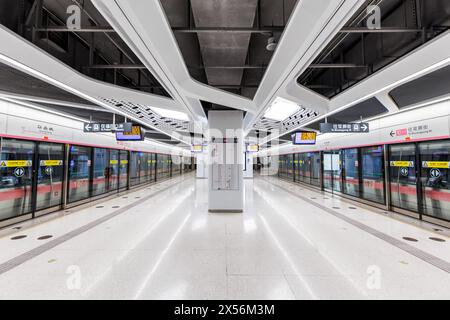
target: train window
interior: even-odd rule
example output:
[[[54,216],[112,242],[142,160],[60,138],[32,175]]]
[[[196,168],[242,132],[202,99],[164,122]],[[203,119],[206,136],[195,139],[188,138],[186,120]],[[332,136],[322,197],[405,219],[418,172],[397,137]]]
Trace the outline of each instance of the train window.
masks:
[[[102,148],[94,148],[94,159],[93,163],[94,167],[93,186],[92,195],[94,196],[103,194],[108,192],[109,174],[110,174],[109,163],[109,150]]]
[[[416,175],[416,159],[415,144],[406,144],[404,145],[394,145],[390,146],[390,157],[389,161],[390,181],[391,202],[394,207],[417,212],[418,211],[417,190],[416,186],[417,182]]]
[[[0,138],[0,218],[2,220],[22,215],[31,212],[32,186],[32,169],[35,146],[34,142],[23,141],[11,139]]]
[[[91,148],[87,147],[75,146],[74,145],[70,147],[69,164],[69,180],[68,201],[71,202],[78,201],[89,197],[89,193],[91,177],[90,173],[91,161]]]
[[[344,175],[345,181],[343,185],[343,190],[346,194],[354,196],[359,197],[359,172],[358,153],[358,149],[347,149],[343,151]]]
[[[64,146],[61,144],[43,143],[39,143],[38,150],[38,180],[36,200],[36,210],[39,210],[61,205],[62,203],[62,185],[64,173]]]
[[[422,205],[422,212],[427,215],[446,220],[450,220],[450,185],[449,181],[450,177],[450,141],[440,141],[438,142],[425,142],[419,144],[421,163]]]
[[[361,169],[362,167],[362,191],[361,189],[362,198],[379,203],[385,204],[384,187],[383,152],[382,146],[377,146],[373,147],[369,147],[361,148],[362,162]]]

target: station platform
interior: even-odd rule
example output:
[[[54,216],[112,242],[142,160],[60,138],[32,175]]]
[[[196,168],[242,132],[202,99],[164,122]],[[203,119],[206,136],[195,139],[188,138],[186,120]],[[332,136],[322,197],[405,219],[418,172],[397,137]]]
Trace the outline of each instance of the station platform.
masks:
[[[101,200],[47,216],[45,221],[33,220],[0,230],[0,299],[7,299],[450,299],[450,235],[449,230],[387,212],[273,177],[258,176],[245,180],[245,208],[243,213],[208,213],[207,198],[207,180],[197,179],[191,173],[152,185],[148,185],[122,195]]]

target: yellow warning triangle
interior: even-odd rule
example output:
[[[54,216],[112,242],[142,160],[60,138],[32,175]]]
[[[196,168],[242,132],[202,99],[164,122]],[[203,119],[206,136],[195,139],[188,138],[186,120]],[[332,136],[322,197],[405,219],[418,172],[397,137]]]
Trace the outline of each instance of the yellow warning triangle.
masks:
[[[5,161],[1,161],[0,164],[1,167],[5,167],[6,166],[6,162]]]

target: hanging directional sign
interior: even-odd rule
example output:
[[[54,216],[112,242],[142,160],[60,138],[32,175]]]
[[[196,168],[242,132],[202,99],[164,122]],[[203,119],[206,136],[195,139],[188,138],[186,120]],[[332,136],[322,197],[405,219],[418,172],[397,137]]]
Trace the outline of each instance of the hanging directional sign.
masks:
[[[323,133],[368,133],[369,131],[369,123],[320,123],[320,132]]]
[[[14,175],[19,178],[24,176],[25,172],[25,169],[22,167],[18,167],[14,169]]]
[[[95,133],[102,132],[131,132],[132,130],[132,123],[114,123],[116,124],[108,123],[88,123],[84,122],[83,127],[84,132],[90,133],[91,132]]]

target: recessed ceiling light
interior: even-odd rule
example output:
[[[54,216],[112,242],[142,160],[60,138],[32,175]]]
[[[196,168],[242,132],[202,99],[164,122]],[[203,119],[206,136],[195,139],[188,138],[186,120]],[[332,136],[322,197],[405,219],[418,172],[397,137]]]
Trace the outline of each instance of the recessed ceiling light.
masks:
[[[272,120],[281,121],[286,119],[291,116],[299,110],[300,108],[297,104],[291,101],[281,98],[277,97],[275,100],[272,104],[268,109],[264,115],[265,118],[272,119]]]
[[[188,121],[189,119],[188,115],[187,114],[182,112],[165,109],[156,107],[149,107],[153,110],[152,111],[163,117],[180,120],[184,121]]]

